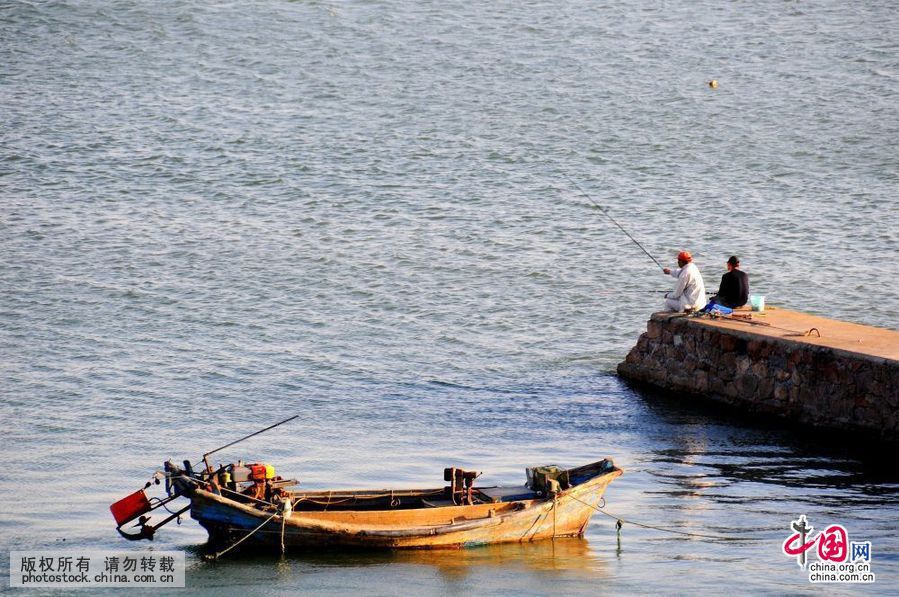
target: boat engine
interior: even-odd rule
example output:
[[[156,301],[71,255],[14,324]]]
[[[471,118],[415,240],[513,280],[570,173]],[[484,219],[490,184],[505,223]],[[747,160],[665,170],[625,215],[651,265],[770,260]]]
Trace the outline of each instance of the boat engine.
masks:
[[[548,495],[562,490],[568,489],[571,485],[568,471],[556,465],[547,465],[543,466],[525,468],[527,480],[526,486],[530,489],[544,495]]]
[[[217,480],[219,486],[228,490],[246,495],[257,500],[269,501],[275,496],[281,493],[280,486],[295,484],[296,482],[287,483],[278,476],[273,466],[265,463],[251,463],[245,464],[241,461],[223,466],[220,466],[217,472]]]
[[[458,468],[453,467],[444,469],[444,480],[449,482],[450,486],[445,489],[455,505],[471,505],[474,503],[473,498],[473,486],[475,479],[481,475],[481,472],[469,471],[465,471]]]

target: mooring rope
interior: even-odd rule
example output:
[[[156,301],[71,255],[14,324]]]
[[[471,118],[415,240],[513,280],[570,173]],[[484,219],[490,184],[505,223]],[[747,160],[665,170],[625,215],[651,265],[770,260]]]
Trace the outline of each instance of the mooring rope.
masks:
[[[276,512],[264,521],[258,526],[245,536],[224,550],[213,555],[212,555],[210,559],[215,560],[222,556],[226,553],[240,544],[255,533],[281,512]]]
[[[689,532],[685,531],[640,523],[629,520],[623,518],[605,511],[572,495],[571,498],[585,505],[606,516],[617,520],[616,529],[620,531],[622,523],[626,523],[643,528],[693,537],[711,539],[721,541],[760,541],[764,539],[760,538],[728,537]]]

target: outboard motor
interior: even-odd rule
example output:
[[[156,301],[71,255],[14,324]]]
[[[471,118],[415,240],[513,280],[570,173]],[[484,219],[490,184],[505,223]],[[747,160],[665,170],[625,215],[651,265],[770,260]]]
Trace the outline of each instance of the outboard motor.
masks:
[[[453,467],[444,469],[444,480],[450,482],[450,486],[446,488],[454,504],[459,505],[469,505],[473,504],[473,486],[475,479],[481,475],[481,472],[469,471],[465,471],[458,468]]]

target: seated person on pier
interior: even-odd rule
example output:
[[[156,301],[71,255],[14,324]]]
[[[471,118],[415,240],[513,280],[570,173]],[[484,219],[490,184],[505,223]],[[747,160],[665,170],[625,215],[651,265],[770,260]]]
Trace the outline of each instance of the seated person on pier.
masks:
[[[747,303],[749,296],[749,284],[748,275],[739,269],[740,262],[737,256],[733,255],[727,260],[727,266],[728,272],[722,276],[720,286],[717,295],[709,300],[709,305],[718,304],[732,309],[743,306]]]
[[[678,279],[674,291],[665,294],[665,302],[666,310],[680,312],[701,310],[706,304],[704,283],[698,268],[693,262],[691,252],[683,251],[678,254],[678,269],[673,271],[668,268],[663,268],[663,272]]]

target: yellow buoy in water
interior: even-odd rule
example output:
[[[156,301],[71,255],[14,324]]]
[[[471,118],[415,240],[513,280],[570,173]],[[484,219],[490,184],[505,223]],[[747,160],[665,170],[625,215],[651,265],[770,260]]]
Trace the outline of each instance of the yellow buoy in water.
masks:
[[[708,81],[708,86],[712,89],[716,89],[718,86],[718,81],[715,79],[710,79],[712,80]]]

